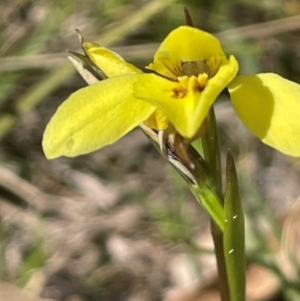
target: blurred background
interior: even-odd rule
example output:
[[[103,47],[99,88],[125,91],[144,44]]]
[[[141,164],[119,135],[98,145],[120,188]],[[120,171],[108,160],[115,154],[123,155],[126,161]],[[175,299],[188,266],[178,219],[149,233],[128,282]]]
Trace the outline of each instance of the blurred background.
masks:
[[[183,8],[187,5],[196,27],[217,34],[228,54],[235,54],[239,60],[241,73],[274,72],[300,83],[300,0],[262,0],[258,2],[246,0],[188,0],[184,1],[110,0],[63,1],[35,0],[0,0],[0,269],[0,301],[112,301],[117,300],[140,301],[218,301],[218,285],[208,218],[177,174],[164,161],[141,131],[137,129],[115,144],[91,154],[72,159],[63,157],[52,161],[46,161],[41,148],[42,134],[45,126],[56,109],[72,92],[86,85],[67,58],[66,50],[78,51],[80,46],[75,29],[79,29],[86,41],[96,42],[111,47],[127,60],[141,68],[149,64],[157,47],[170,30],[185,23]],[[236,160],[247,224],[247,296],[250,301],[265,301],[300,300],[300,160],[285,156],[264,145],[249,133],[235,116],[227,94],[223,93],[215,107],[221,134],[223,157],[230,147]]]

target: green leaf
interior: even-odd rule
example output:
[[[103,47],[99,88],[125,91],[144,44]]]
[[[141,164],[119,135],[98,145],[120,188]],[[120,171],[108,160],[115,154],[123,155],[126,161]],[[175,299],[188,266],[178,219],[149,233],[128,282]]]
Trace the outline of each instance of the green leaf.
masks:
[[[231,153],[228,151],[227,160],[227,164],[226,175],[227,179],[224,205],[225,217],[224,240],[224,252],[231,298],[231,301],[245,301],[245,272],[246,268],[245,263],[245,245],[244,222],[244,216],[239,191],[238,180],[234,163]]]
[[[219,198],[215,190],[206,183],[200,183],[198,188],[194,187],[192,189],[198,201],[206,210],[212,219],[220,228],[223,233],[225,225],[224,220],[225,220],[224,215],[224,211]]]

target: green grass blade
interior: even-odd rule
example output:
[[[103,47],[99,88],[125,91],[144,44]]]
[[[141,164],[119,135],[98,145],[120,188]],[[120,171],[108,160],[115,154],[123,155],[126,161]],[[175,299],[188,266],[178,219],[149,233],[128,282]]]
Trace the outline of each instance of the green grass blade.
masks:
[[[244,222],[244,216],[240,197],[239,193],[238,180],[233,159],[230,151],[227,156],[227,165],[226,174],[227,178],[224,207],[225,215],[224,242],[224,252],[231,298],[231,301],[245,301],[245,272],[246,268],[245,263],[245,245]]]
[[[214,221],[220,228],[223,233],[225,226],[224,219],[225,221],[224,214],[224,210],[221,204],[221,202],[219,198],[215,192],[209,187],[205,185],[200,184],[200,186],[196,188],[194,186],[192,189],[198,201],[206,210],[210,216]]]

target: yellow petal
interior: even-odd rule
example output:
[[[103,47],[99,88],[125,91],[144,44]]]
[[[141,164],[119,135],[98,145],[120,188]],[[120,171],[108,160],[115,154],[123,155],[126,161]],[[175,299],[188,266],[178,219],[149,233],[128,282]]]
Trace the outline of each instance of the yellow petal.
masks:
[[[175,79],[182,74],[181,70],[183,62],[207,61],[214,57],[220,57],[226,59],[226,57],[217,38],[207,32],[188,26],[180,26],[169,33],[169,34],[161,44],[154,57],[154,61],[148,68],[167,77]]]
[[[138,74],[143,73],[142,71],[131,64],[126,62],[121,56],[114,52],[104,47],[100,47],[99,45],[93,43],[89,43],[85,42],[83,46],[87,54],[92,61],[98,68],[104,72],[107,77],[111,77],[128,74]]]
[[[208,113],[210,108],[220,93],[236,75],[238,68],[238,63],[232,55],[227,63],[222,66],[214,77],[209,79],[203,91],[200,92],[197,86],[201,78],[201,74],[198,78],[194,76],[190,77],[182,77],[180,82],[169,80],[154,74],[142,74],[134,85],[134,95],[151,103],[157,107],[166,116],[181,135],[186,138],[192,138],[199,130]]]
[[[155,110],[153,114],[144,122],[145,125],[152,129],[159,130],[163,130],[167,128],[168,126],[168,120],[164,114],[159,110]]]
[[[229,91],[231,95],[231,100],[237,114],[249,130],[257,136],[265,143],[273,147],[286,154],[293,156],[300,156],[300,85],[283,78],[276,74],[269,73],[264,74],[250,75],[243,75],[237,76],[235,80],[229,85]]]
[[[42,145],[47,158],[52,159],[61,156],[67,156],[72,157],[94,151],[106,145],[113,143],[149,117],[156,108],[142,100],[137,99],[132,96],[133,84],[138,77],[133,75],[128,75],[105,80],[79,90],[70,96],[57,110],[48,124],[44,133]]]

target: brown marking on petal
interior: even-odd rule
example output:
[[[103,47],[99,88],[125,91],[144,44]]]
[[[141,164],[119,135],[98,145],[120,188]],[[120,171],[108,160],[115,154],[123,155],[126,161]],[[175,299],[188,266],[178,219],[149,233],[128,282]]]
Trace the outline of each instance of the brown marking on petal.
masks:
[[[203,86],[198,83],[193,87],[195,92],[202,92],[204,90],[205,86],[206,85]]]
[[[185,96],[187,93],[187,89],[182,87],[177,88],[173,89],[174,94],[173,95],[174,98],[181,98],[185,97]]]
[[[176,77],[180,76],[181,74],[181,70],[180,66],[174,65],[173,64],[170,66],[167,64],[171,63],[165,60],[164,60],[162,61],[164,65],[170,72],[172,74]]]
[[[207,61],[192,61],[188,62],[182,62],[181,65],[181,70],[180,70],[182,75],[193,76],[191,75],[197,76],[202,73],[206,73],[209,77],[210,72],[209,67],[206,62]]]

